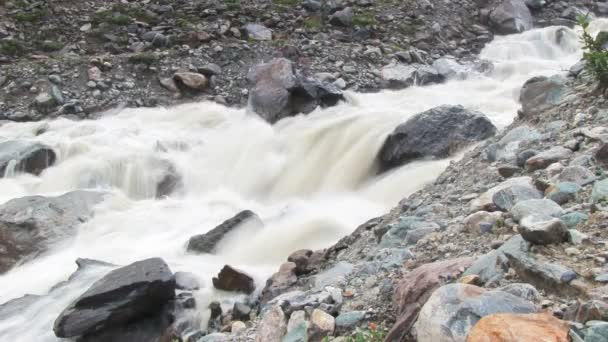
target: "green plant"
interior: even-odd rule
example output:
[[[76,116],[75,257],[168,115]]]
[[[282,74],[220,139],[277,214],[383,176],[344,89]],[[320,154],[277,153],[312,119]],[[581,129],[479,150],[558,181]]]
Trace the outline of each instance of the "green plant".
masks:
[[[371,13],[364,13],[356,15],[353,18],[353,24],[357,26],[363,27],[364,26],[370,26],[375,24],[376,23],[375,16]]]
[[[47,10],[33,10],[31,11],[19,12],[14,15],[15,20],[22,23],[27,22],[36,22],[40,20],[47,14]]]
[[[316,16],[312,16],[314,17],[310,17],[304,20],[304,26],[309,29],[317,29],[321,27],[322,26],[322,22],[320,17]]]
[[[299,5],[297,4],[301,1],[299,0],[274,0],[273,2],[278,5],[288,6],[292,6]]]
[[[383,342],[385,337],[385,332],[378,329],[374,323],[370,323],[369,327],[366,329],[362,329],[358,328],[354,336],[350,336],[346,338],[346,342]],[[321,342],[329,342],[329,337],[325,337]]]
[[[152,53],[137,53],[139,54],[135,54],[128,57],[128,61],[131,63],[136,64],[140,64],[151,65],[157,62],[159,57]]]
[[[22,55],[26,53],[26,50],[22,43],[16,40],[10,39],[6,40],[4,40],[0,41],[0,53],[11,56],[18,56]]]
[[[583,58],[586,63],[585,67],[599,83],[600,87],[604,89],[608,88],[608,51],[603,47],[608,41],[608,33],[601,32],[594,39],[589,32],[589,26],[590,22],[586,16],[578,16],[578,22],[583,30],[581,37],[581,40],[583,44]]]
[[[239,0],[226,0],[225,3],[228,9],[231,10],[239,10],[241,7],[241,1]]]
[[[47,40],[38,43],[38,47],[43,51],[48,52],[52,52],[57,51],[62,49],[64,45],[58,42],[51,41]]]

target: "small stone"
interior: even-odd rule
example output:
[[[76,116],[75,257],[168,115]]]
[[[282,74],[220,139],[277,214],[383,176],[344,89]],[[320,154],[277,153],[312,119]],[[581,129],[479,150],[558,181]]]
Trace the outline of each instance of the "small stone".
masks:
[[[246,331],[247,327],[245,323],[240,321],[233,321],[231,325],[231,333],[237,335],[241,335]]]
[[[568,241],[568,230],[565,224],[559,219],[556,218],[546,221],[527,223],[525,219],[518,229],[524,239],[525,240],[534,244],[543,245],[559,243]]]
[[[570,282],[578,277],[578,276],[574,271],[570,270],[568,270],[561,275],[560,278],[561,281],[566,283]]]
[[[579,249],[572,247],[570,247],[565,249],[565,253],[569,256],[581,255],[579,254],[581,253]]]
[[[252,310],[249,306],[238,302],[234,304],[232,314],[233,319],[239,320],[242,321],[248,321],[251,319],[250,317]]]
[[[309,333],[311,340],[320,340],[327,336],[332,336],[335,328],[335,318],[327,313],[319,309],[315,309],[312,313],[310,321]]]
[[[200,91],[206,89],[208,85],[207,78],[203,75],[198,73],[188,72],[179,72],[174,74],[173,79],[178,85],[182,85],[188,88],[188,89]]]

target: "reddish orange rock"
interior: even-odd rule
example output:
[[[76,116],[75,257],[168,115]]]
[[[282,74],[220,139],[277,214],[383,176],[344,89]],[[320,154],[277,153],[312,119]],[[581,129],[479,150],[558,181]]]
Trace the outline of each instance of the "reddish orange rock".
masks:
[[[542,313],[538,314],[496,314],[487,316],[481,319],[473,328],[469,334],[466,342],[569,342],[569,328],[566,322],[558,319],[548,313]]]

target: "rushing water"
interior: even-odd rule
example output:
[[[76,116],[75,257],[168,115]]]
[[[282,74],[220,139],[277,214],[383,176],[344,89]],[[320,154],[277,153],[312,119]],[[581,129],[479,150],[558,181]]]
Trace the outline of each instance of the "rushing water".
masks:
[[[225,263],[234,265],[250,273],[260,287],[290,252],[303,248],[317,249],[327,247],[368,219],[384,213],[399,200],[431,181],[446,167],[448,160],[415,162],[381,176],[376,175],[374,159],[385,137],[399,124],[415,113],[443,104],[457,104],[486,113],[499,128],[511,123],[517,111],[519,90],[524,81],[535,75],[551,75],[566,70],[580,59],[578,35],[570,29],[551,27],[505,37],[497,37],[479,56],[495,63],[495,70],[488,74],[470,73],[465,80],[453,80],[443,84],[374,94],[348,94],[348,103],[302,116],[286,119],[272,127],[244,110],[231,109],[212,103],[204,102],[164,109],[127,109],[111,113],[97,120],[73,121],[61,119],[40,123],[11,123],[0,126],[0,140],[31,139],[50,145],[58,152],[58,163],[39,176],[19,174],[0,179],[0,202],[32,194],[57,195],[71,190],[94,187],[112,191],[114,195],[96,208],[95,217],[80,227],[78,235],[47,253],[0,276],[0,303],[28,294],[45,294],[55,284],[66,279],[76,268],[74,260],[79,257],[97,259],[120,265],[155,256],[165,258],[173,271],[190,271],[200,277],[204,287],[196,294],[200,306],[214,298],[227,298],[231,295],[212,290],[211,279]],[[91,270],[69,285],[0,322],[0,341],[55,341],[51,326],[59,312],[109,269],[100,268]],[[185,253],[185,245],[190,236],[203,233],[243,209],[252,209],[266,223],[261,230],[240,231],[222,244],[217,255],[191,255]],[[183,177],[183,190],[167,198],[155,199],[155,188],[165,164],[169,160]],[[34,134],[43,125],[48,125],[46,132],[38,136]],[[595,27],[608,26],[605,21],[595,21]]]

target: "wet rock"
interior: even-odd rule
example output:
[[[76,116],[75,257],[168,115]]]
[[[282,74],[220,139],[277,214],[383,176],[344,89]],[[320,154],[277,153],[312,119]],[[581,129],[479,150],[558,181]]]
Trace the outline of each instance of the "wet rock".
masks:
[[[522,113],[524,118],[530,118],[537,115],[543,111],[557,105],[562,101],[562,97],[566,90],[565,79],[563,76],[558,75],[550,77],[538,76],[526,81],[522,88],[520,95],[520,101],[522,104]]]
[[[482,288],[470,285],[458,284],[450,284],[437,289],[422,308],[418,320],[415,325],[417,341],[424,342],[465,341],[468,334],[472,327],[483,317],[498,313],[533,313],[538,310],[533,304],[520,298],[498,290],[488,291]]]
[[[51,93],[47,92],[43,92],[39,94],[35,98],[34,102],[35,108],[40,112],[46,114],[50,113],[59,103],[56,100],[52,95]]]
[[[238,292],[243,292],[248,294],[252,293],[255,289],[255,284],[253,278],[242,272],[235,269],[229,265],[225,265],[217,276],[212,279],[213,284],[216,289],[227,291]]]
[[[398,320],[386,337],[386,341],[400,341],[408,334],[420,311],[434,291],[446,284],[458,278],[463,271],[472,264],[473,258],[459,258],[457,259],[446,260],[423,265],[409,273],[396,285],[396,289],[393,297],[394,305],[397,309]]]
[[[445,79],[457,78],[466,73],[465,68],[456,61],[455,59],[447,57],[442,57],[434,61],[432,65],[442,78]]]
[[[58,337],[72,337],[95,333],[103,333],[108,330],[126,326],[135,321],[143,319],[147,316],[152,316],[162,311],[164,306],[175,296],[175,282],[172,274],[165,262],[159,258],[153,258],[136,262],[132,264],[112,271],[96,282],[92,286],[61,313],[55,322],[53,330]]]
[[[194,274],[187,272],[176,272],[175,275],[176,288],[182,290],[186,290],[191,291],[200,289],[200,283],[198,279]]]
[[[529,171],[533,171],[546,168],[548,166],[561,160],[569,158],[572,154],[571,150],[558,146],[559,147],[554,147],[546,151],[540,153],[530,158],[526,162],[526,167]]]
[[[283,337],[286,333],[287,325],[285,316],[280,306],[279,305],[272,306],[264,313],[255,337],[255,342],[281,342]]]
[[[234,304],[232,314],[232,318],[236,320],[243,321],[249,321],[251,318],[251,314],[252,310],[249,306],[242,303],[236,303]]]
[[[530,11],[523,0],[506,0],[501,2],[490,14],[490,23],[497,34],[510,34],[523,32],[533,28],[533,18]]]
[[[176,83],[178,87],[184,88],[188,90],[197,91],[202,91],[206,89],[208,85],[208,79],[203,75],[198,73],[188,72],[178,72],[173,75],[173,79]]]
[[[387,87],[393,89],[401,89],[416,85],[423,85],[441,82],[443,79],[436,69],[430,66],[423,64],[413,64],[409,65],[399,64],[391,64],[382,68],[381,73],[381,79],[385,82]]]
[[[557,218],[564,214],[563,210],[556,202],[546,199],[533,199],[522,201],[516,204],[510,211],[515,221],[520,222],[526,217],[528,224],[535,222],[545,221],[553,218]]]
[[[298,75],[292,62],[285,58],[275,58],[269,62],[256,65],[250,69],[247,77],[253,87],[250,91],[249,102],[250,108],[268,122],[274,123],[285,117],[291,116],[301,113],[308,114],[318,106],[333,106],[343,99],[342,92],[334,86],[322,83],[316,80]]]
[[[335,318],[329,314],[319,309],[314,309],[311,315],[310,322],[309,331],[308,329],[310,339],[314,341],[321,340],[327,336],[333,335],[335,327]]]
[[[415,159],[426,157],[433,157],[442,158],[447,157],[471,143],[491,137],[495,134],[496,128],[484,114],[467,110],[461,106],[441,106],[418,114],[409,119],[406,123],[400,125],[391,133],[384,143],[379,153],[378,159],[382,170],[386,170],[402,165]]]
[[[0,273],[4,273],[17,263],[27,258],[32,258],[45,251],[56,243],[68,238],[72,237],[76,234],[78,225],[87,220],[92,214],[93,207],[104,199],[104,193],[88,191],[74,191],[55,197],[31,196],[14,199],[7,202],[0,206]]]
[[[526,164],[527,160],[533,157],[539,153],[541,153],[539,151],[532,149],[527,149],[517,154],[516,158],[516,162],[519,167],[524,167]]]
[[[263,25],[250,23],[250,24],[245,25],[245,29],[249,38],[260,41],[267,41],[272,40],[272,30],[271,30]]]
[[[297,268],[296,264],[292,262],[286,262],[281,265],[279,271],[271,276],[268,280],[265,287],[262,292],[260,299],[262,303],[265,303],[277,296],[290,290],[291,286],[297,282],[296,268]]]
[[[56,160],[56,153],[49,147],[40,143],[21,140],[11,140],[0,143],[0,177],[4,177],[7,173],[11,174],[20,172],[24,172],[38,175],[44,170],[54,164]]]
[[[569,342],[569,326],[567,322],[559,320],[548,313],[541,313],[539,314],[496,314],[483,317],[472,329],[467,339],[467,342],[482,342],[486,341],[499,342],[509,342],[513,341],[524,342]]]
[[[563,243],[568,241],[569,235],[567,226],[558,218],[554,218],[547,221],[535,222],[528,224],[523,223],[519,228],[519,231],[525,240],[533,244],[542,245]]]
[[[177,191],[183,184],[181,175],[177,171],[174,165],[170,161],[166,160],[159,160],[158,163],[159,165],[158,169],[163,169],[163,173],[157,184],[156,189],[155,198],[162,198],[170,195]]]
[[[229,234],[234,232],[239,229],[249,227],[259,227],[263,225],[262,221],[256,214],[249,210],[245,210],[240,212],[233,217],[225,221],[205,234],[198,235],[191,237],[188,243],[187,249],[189,252],[202,253],[214,253],[219,242]]]

